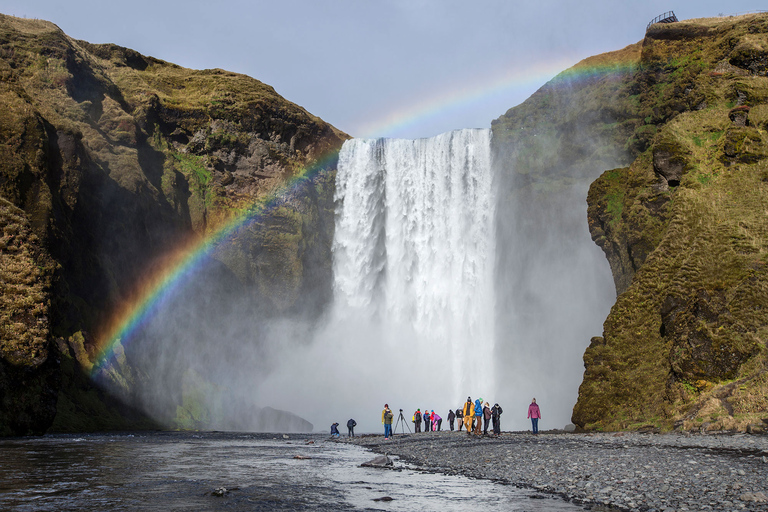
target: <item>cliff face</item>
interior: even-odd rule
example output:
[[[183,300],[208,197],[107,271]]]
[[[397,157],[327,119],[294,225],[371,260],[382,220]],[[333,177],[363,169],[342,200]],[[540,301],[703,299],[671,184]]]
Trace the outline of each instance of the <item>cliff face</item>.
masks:
[[[585,372],[573,416],[573,422],[589,429],[658,428],[762,430],[768,404],[768,383],[766,347],[768,318],[768,160],[768,16],[764,14],[731,18],[698,20],[651,27],[643,42],[639,67],[629,80],[638,93],[630,98],[646,122],[634,132],[648,134],[646,146],[629,166],[606,171],[589,189],[589,226],[594,241],[607,253],[619,295],[604,325],[603,337],[594,337],[584,356]]]
[[[585,370],[571,420],[585,429],[668,428],[762,430],[766,407],[766,305],[768,248],[767,183],[768,15],[753,15],[652,25],[644,40],[625,49],[587,59],[559,76],[493,123],[495,164],[499,169],[498,238],[500,303],[512,305],[499,321],[501,369],[540,345],[547,347],[547,363],[531,374],[557,374],[566,394],[568,367],[557,358],[590,329],[580,318],[602,304],[593,298],[596,275],[573,276],[583,272],[582,207],[586,194],[589,233],[609,262],[617,297],[603,326],[603,336],[583,341]]]
[[[52,422],[60,390],[70,414],[58,426],[66,429],[70,420],[111,415],[117,428],[125,414],[104,404],[111,402],[78,375],[94,355],[93,332],[134,292],[133,285],[161,262],[168,251],[182,243],[206,236],[235,216],[267,200],[287,182],[336,151],[347,136],[278,95],[271,87],[245,76],[219,70],[189,70],[113,45],[95,45],[69,38],[51,23],[0,16],[0,189],[3,233],[2,315],[0,319],[0,388],[3,392],[0,419],[3,434],[41,433]],[[251,292],[261,314],[315,314],[329,292],[334,161],[331,157],[319,171],[300,181],[290,194],[238,237],[238,246],[218,253],[226,274]],[[35,419],[14,421],[29,414]]]

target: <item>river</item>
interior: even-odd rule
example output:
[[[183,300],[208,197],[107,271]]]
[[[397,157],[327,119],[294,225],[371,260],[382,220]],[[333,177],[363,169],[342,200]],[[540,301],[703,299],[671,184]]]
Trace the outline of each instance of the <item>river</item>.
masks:
[[[319,510],[335,511],[358,510],[417,510],[464,511],[468,510],[577,511],[584,508],[530,491],[487,481],[421,472],[396,460],[397,470],[365,468],[359,466],[376,455],[358,446],[332,442],[323,434],[290,435],[206,432],[200,433],[160,432],[80,435],[54,435],[32,438],[0,439],[0,510],[19,511],[206,511]]]

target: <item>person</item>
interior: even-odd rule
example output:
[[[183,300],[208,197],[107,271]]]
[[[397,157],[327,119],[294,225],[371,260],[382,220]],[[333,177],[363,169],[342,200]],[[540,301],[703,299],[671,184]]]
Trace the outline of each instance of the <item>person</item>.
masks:
[[[463,415],[462,408],[457,408],[456,412],[456,416],[458,425],[458,429],[459,433],[462,429],[463,423]]]
[[[474,417],[474,406],[471,400],[471,397],[468,397],[467,402],[464,404],[463,413],[464,424],[468,434],[472,434],[472,424]]]
[[[538,421],[541,417],[540,409],[537,403],[535,398],[533,398],[532,402],[529,406],[528,411],[528,418],[530,418],[532,423],[532,428],[533,434],[538,434]]]
[[[331,425],[331,435],[334,437],[339,437],[340,435],[338,428],[339,423],[336,422]]]
[[[454,431],[454,420],[455,422],[456,415],[452,409],[450,409],[448,415],[448,419],[449,423],[450,431]]]
[[[503,411],[497,402],[491,410],[492,415],[492,419],[493,431],[496,436],[500,435],[500,416]]]
[[[429,432],[430,430],[430,417],[429,412],[426,408],[425,410],[422,417],[423,417],[424,425],[424,432]]]
[[[484,422],[483,429],[483,434],[488,436],[488,429],[492,415],[491,410],[489,406],[489,402],[485,400],[483,408],[483,418]]]
[[[354,437],[354,428],[356,425],[356,421],[353,419],[349,419],[347,423],[348,431],[348,437]]]
[[[474,406],[475,424],[474,431],[475,435],[480,435],[482,430],[482,419],[483,413],[482,404],[483,400],[479,397],[475,402]]]
[[[382,412],[382,422],[384,425],[385,437],[387,441],[392,434],[392,420],[394,415],[388,405],[389,404],[385,404],[384,409]]]
[[[419,408],[417,408],[417,409],[413,416],[412,420],[415,424],[414,430],[416,434],[421,432],[421,430],[422,414]]]
[[[432,420],[432,430],[435,431],[440,431],[441,427],[442,419],[438,414],[433,411],[435,410],[431,410],[430,415],[430,416]]]

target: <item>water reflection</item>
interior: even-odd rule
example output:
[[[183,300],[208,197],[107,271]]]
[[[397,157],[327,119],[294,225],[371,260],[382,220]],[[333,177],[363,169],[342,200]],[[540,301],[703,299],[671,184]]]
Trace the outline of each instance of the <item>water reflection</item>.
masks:
[[[0,509],[17,511],[188,510],[209,511],[232,510],[428,510],[463,511],[479,507],[485,510],[572,511],[584,509],[567,503],[550,499],[532,499],[529,491],[462,477],[427,474],[408,469],[396,471],[358,467],[374,455],[356,446],[328,442],[325,435],[316,434],[287,439],[267,434],[206,433],[153,433],[139,434],[73,436],[51,436],[0,441]],[[222,488],[223,497],[213,492]],[[393,501],[373,501],[390,497]]]

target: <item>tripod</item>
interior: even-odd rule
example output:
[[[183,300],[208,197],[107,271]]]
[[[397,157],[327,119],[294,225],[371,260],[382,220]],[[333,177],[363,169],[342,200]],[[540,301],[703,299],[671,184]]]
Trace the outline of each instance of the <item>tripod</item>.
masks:
[[[395,434],[397,429],[398,425],[401,425],[401,433],[404,434],[405,427],[408,428],[409,433],[411,433],[410,428],[407,424],[406,420],[403,415],[403,411],[401,408],[399,411],[399,416],[396,423],[395,428],[392,433]]]

